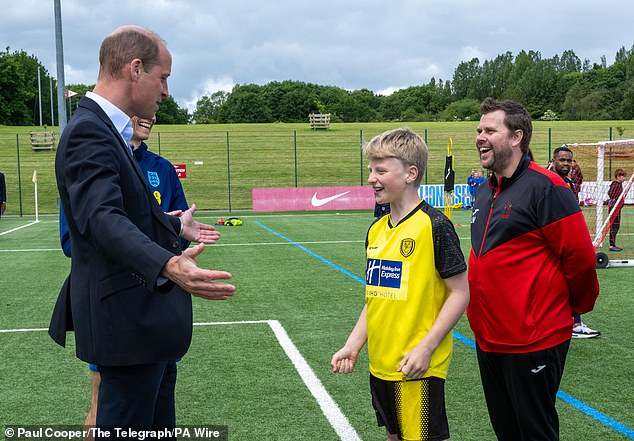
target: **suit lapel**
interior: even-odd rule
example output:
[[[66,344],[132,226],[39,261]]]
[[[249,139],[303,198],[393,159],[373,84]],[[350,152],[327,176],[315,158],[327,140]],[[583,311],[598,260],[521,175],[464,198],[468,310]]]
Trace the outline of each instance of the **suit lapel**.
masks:
[[[85,107],[95,113],[107,126],[112,132],[114,137],[118,140],[121,147],[128,162],[134,170],[142,186],[145,190],[146,195],[152,208],[152,212],[155,218],[169,231],[173,231],[173,228],[167,219],[167,217],[152,194],[148,184],[137,162],[131,153],[130,148],[124,141],[121,135],[117,130],[111,120],[97,103],[89,98],[83,97],[80,101],[79,106]]]

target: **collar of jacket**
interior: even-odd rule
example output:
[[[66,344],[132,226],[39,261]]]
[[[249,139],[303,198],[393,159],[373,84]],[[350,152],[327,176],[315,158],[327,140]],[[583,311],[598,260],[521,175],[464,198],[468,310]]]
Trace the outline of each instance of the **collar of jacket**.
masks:
[[[142,140],[140,144],[135,150],[134,148],[133,152],[134,158],[138,161],[140,161],[145,155],[148,149],[148,147]]]
[[[509,178],[503,176],[499,178],[493,173],[488,181],[490,186],[494,191],[497,190],[502,191],[509,186],[527,169],[531,162],[531,160],[528,154],[524,154],[519,163],[513,175]]]

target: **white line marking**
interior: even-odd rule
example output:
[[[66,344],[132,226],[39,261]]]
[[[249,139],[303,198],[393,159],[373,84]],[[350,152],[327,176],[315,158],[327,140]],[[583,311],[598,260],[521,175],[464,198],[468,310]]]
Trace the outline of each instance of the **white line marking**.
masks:
[[[286,242],[274,242],[252,243],[217,244],[209,245],[209,247],[234,247],[257,246],[266,246],[293,245],[292,243],[284,241]],[[344,240],[340,241],[319,241],[297,242],[296,243],[305,245],[316,244],[336,244],[359,243],[364,243],[364,240]],[[12,249],[0,250],[0,252],[30,252],[53,251],[62,252],[61,248],[46,249]]]
[[[293,364],[311,393],[317,401],[324,414],[341,439],[347,441],[361,440],[361,439],[342,412],[337,404],[328,393],[321,382],[315,374],[292,341],[279,321],[275,320],[269,320],[269,325],[275,334],[280,344]]]
[[[25,329],[8,329],[0,330],[0,333],[8,333],[27,332],[46,331],[48,331],[48,328],[27,328]]]
[[[350,423],[337,404],[329,394],[321,382],[292,341],[284,328],[278,320],[255,320],[253,321],[209,322],[193,323],[194,326],[207,326],[253,324],[268,324],[286,354],[291,361],[304,383],[319,405],[324,415],[338,435],[342,441],[361,441],[360,437]],[[0,333],[35,332],[40,331],[47,331],[47,328],[32,328],[28,329],[14,329],[0,330]]]
[[[17,227],[7,231],[1,232],[0,231],[0,236],[11,233],[24,228],[31,226],[40,222],[41,221],[37,220],[36,221]]]

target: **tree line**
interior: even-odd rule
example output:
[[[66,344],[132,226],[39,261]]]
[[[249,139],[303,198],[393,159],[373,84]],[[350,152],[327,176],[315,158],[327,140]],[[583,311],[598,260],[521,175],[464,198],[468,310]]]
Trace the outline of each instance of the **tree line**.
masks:
[[[193,113],[181,107],[170,97],[163,101],[157,114],[157,120],[160,124],[306,122],[310,113],[329,113],[333,122],[429,121],[477,120],[479,103],[486,97],[516,100],[524,104],[535,119],[554,120],[634,120],[634,45],[629,49],[622,47],[616,52],[614,64],[608,66],[604,55],[600,63],[582,62],[571,49],[551,58],[543,58],[538,51],[521,51],[515,56],[509,51],[483,63],[477,58],[459,63],[451,80],[432,79],[426,84],[408,87],[387,95],[380,95],[367,89],[350,91],[334,86],[327,86],[289,80],[258,85],[254,84],[236,85],[231,92],[218,91],[200,98]],[[7,47],[0,55],[0,125],[37,125],[39,111],[37,78],[39,69],[43,91],[47,91],[50,83],[55,81],[36,57],[22,50],[13,52]],[[68,101],[71,114],[80,97],[95,86],[77,84],[66,86],[79,94]],[[41,96],[45,124],[49,122],[51,113],[50,94],[43,92]],[[53,101],[53,114],[57,116],[56,105]]]

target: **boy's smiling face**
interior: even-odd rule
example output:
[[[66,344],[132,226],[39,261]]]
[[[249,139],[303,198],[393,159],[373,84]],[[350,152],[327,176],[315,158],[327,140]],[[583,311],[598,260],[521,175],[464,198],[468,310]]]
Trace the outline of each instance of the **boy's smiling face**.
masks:
[[[401,198],[405,190],[410,183],[411,175],[408,167],[404,166],[402,162],[398,159],[391,157],[392,158],[371,159],[368,166],[369,172],[368,182],[374,191],[376,202],[380,204],[391,203]]]

